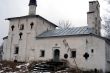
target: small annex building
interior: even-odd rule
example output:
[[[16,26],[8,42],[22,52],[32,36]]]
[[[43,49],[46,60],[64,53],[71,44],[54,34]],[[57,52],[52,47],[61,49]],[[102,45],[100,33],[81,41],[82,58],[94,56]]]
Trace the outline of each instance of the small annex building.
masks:
[[[106,38],[101,36],[100,32],[101,26],[100,7],[100,5],[98,1],[90,1],[89,4],[89,12],[87,12],[87,24],[89,25],[82,27],[77,27],[60,29],[56,29],[56,27],[58,26],[39,15],[36,15],[36,10],[37,4],[36,0],[30,0],[29,5],[29,15],[18,17],[6,18],[8,19],[5,19],[10,21],[9,27],[9,31],[8,36],[3,38],[4,41],[3,46],[3,60],[14,61],[16,60],[17,61],[23,62],[43,60],[44,61],[53,59],[56,62],[62,59],[66,60],[68,61],[70,66],[73,67],[75,66],[74,59],[76,62],[78,67],[82,69],[95,69],[102,70],[105,72],[110,72],[110,40]]]

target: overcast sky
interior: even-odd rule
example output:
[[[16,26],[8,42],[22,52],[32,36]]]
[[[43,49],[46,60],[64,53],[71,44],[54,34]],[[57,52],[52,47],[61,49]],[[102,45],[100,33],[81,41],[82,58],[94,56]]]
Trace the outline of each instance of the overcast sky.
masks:
[[[37,0],[38,5],[37,7],[36,14],[38,14],[42,16],[47,19],[56,24],[58,24],[59,21],[66,20],[64,21],[68,20],[73,24],[71,25],[78,26],[85,26],[87,23],[86,14],[88,10],[89,6],[88,6],[89,4],[87,3],[91,0]],[[28,6],[29,0],[0,0],[0,45],[2,42],[2,38],[8,35],[9,23],[8,21],[4,20],[6,18],[20,16],[28,15]],[[106,4],[103,0],[99,0],[101,8],[101,16],[102,16],[107,13],[105,13]]]

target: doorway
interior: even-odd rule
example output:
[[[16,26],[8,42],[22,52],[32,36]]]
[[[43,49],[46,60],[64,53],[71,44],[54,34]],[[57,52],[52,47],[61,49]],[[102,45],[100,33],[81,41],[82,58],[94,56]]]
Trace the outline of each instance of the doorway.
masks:
[[[55,49],[54,52],[53,61],[55,62],[59,62],[60,58],[60,50],[59,49]]]

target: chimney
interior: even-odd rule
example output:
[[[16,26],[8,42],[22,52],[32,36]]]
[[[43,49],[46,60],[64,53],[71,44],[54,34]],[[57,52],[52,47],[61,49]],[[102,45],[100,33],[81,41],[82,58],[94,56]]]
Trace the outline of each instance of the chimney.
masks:
[[[95,32],[95,34],[100,35],[101,23],[100,10],[100,6],[98,1],[90,1],[89,4],[89,12],[87,12],[87,22],[88,26],[94,30]]]

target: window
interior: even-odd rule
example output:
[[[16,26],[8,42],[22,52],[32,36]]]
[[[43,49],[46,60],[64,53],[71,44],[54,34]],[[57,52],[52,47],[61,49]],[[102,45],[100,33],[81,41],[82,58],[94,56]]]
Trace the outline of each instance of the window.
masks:
[[[68,54],[64,54],[64,58],[67,59],[68,58]]]
[[[21,31],[19,34],[20,39],[22,39],[22,37],[23,33]]]
[[[11,26],[12,32],[14,29],[14,25]]]
[[[87,60],[89,57],[89,53],[85,52],[86,53],[82,56]]]
[[[94,53],[94,49],[91,49],[91,53]]]
[[[76,58],[76,51],[71,51],[71,58]]]
[[[24,25],[22,23],[20,26],[20,30],[23,30],[24,29]]]
[[[30,24],[32,30],[34,23],[33,22]]]
[[[15,47],[15,51],[14,54],[18,54],[19,52],[19,47]]]
[[[45,55],[45,51],[43,50],[41,50],[41,54],[40,57],[44,57]]]

